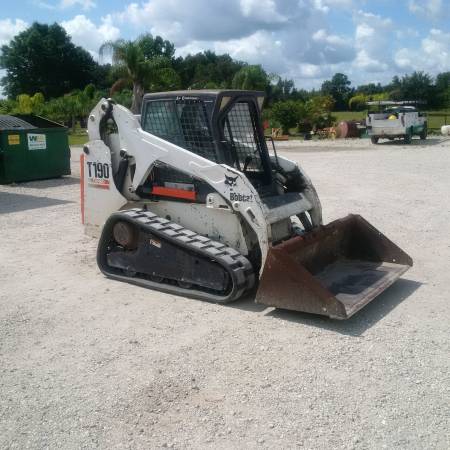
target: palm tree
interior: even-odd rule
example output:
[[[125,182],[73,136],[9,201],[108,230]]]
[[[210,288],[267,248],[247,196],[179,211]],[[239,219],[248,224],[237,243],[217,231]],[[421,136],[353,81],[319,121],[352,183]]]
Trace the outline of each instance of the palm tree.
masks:
[[[260,65],[251,65],[242,67],[234,76],[232,82],[232,86],[234,89],[253,90],[258,90],[265,91],[271,81],[269,76]]]
[[[118,80],[111,86],[111,95],[127,86],[132,86],[132,100],[131,111],[136,114],[140,112],[144,90],[155,86],[167,84],[163,80],[170,80],[169,86],[179,84],[179,78],[175,71],[170,67],[171,62],[168,57],[161,55],[147,57],[146,52],[144,50],[150,36],[143,36],[134,41],[127,41],[122,39],[106,42],[101,46],[99,54],[102,56],[109,52],[112,56],[113,68],[113,76]]]

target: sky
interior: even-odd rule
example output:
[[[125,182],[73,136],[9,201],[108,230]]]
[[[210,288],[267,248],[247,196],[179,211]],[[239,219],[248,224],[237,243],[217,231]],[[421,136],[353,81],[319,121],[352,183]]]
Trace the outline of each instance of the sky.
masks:
[[[8,43],[12,37],[35,21],[47,23],[57,22],[65,28],[75,44],[82,46],[98,60],[98,50],[103,41],[121,38],[132,39],[146,32],[168,39],[176,45],[178,56],[210,49],[253,64],[261,64],[266,71],[294,80],[297,88],[309,89],[320,87],[321,83],[337,72],[346,73],[354,86],[374,82],[388,83],[394,75],[402,75],[417,70],[435,74],[450,70],[450,0],[182,0],[147,0],[132,2],[125,0],[1,0],[9,5],[0,9],[0,45]]]

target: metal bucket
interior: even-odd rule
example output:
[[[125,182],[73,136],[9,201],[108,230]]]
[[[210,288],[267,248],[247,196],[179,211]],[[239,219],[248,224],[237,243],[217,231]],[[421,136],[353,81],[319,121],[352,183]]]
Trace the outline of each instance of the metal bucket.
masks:
[[[295,237],[271,248],[268,254],[256,297],[256,303],[286,309],[324,315],[337,319],[347,319],[371,301],[388,287],[413,265],[412,259],[397,246],[359,215],[350,215],[320,228],[303,236]]]

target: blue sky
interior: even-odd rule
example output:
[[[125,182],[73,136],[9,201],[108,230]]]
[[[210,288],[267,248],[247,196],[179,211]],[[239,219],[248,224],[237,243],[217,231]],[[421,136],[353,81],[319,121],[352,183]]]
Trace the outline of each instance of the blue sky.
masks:
[[[34,21],[50,23],[58,22],[67,30],[75,43],[84,47],[97,59],[99,47],[103,41],[121,37],[131,39],[147,31],[175,42],[179,55],[210,49],[253,63],[262,64],[266,70],[295,80],[298,88],[319,87],[322,81],[329,78],[337,71],[346,73],[354,85],[371,82],[387,82],[396,74],[402,75],[419,69],[434,74],[443,71],[450,71],[450,0],[215,0],[148,0],[133,2],[114,0],[17,0],[0,9],[0,44],[4,44]]]

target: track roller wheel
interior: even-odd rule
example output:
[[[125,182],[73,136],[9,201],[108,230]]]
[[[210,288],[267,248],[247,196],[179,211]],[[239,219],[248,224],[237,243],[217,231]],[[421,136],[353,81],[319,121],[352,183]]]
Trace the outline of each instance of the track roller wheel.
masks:
[[[127,222],[123,221],[118,221],[113,228],[113,236],[115,241],[124,248],[128,250],[132,250],[137,247],[138,237],[138,229],[131,224]]]

